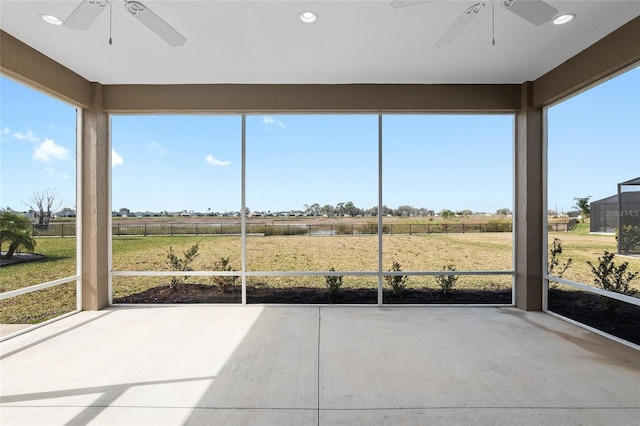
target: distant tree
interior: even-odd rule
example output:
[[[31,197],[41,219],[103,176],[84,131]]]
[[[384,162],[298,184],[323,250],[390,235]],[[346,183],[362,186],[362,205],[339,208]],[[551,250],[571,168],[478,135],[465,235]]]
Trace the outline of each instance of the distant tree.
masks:
[[[354,217],[359,215],[361,210],[357,208],[352,201],[347,201],[349,202],[344,203],[344,214]]]
[[[303,207],[303,213],[308,216],[319,216],[320,214],[321,209],[319,203],[315,203],[310,205],[306,204]]]
[[[444,218],[447,219],[455,216],[454,212],[450,210],[446,209],[444,209],[440,211],[439,215]]]
[[[31,235],[31,222],[27,217],[8,210],[2,209],[0,212],[0,249],[5,242],[10,243],[6,253],[2,258],[10,260],[16,251],[22,249],[31,252],[35,250],[36,242]]]
[[[424,207],[417,208],[414,212],[415,215],[421,217],[433,216],[435,213],[431,210],[428,209]]]
[[[576,203],[574,207],[578,209],[581,213],[582,219],[581,217],[581,222],[584,223],[585,218],[590,217],[590,205],[589,200],[593,197],[589,196],[588,196],[586,197],[579,198],[575,198],[573,199],[577,202]]]
[[[467,209],[463,210],[459,213],[462,217],[469,217],[474,213],[471,210]]]
[[[378,206],[375,206],[365,210],[364,213],[368,216],[377,217],[378,211]]]
[[[49,188],[35,193],[31,196],[26,204],[34,213],[37,225],[45,227],[48,226],[50,221],[53,217],[52,211],[60,207],[62,203],[58,199],[57,201],[58,196],[55,190]]]
[[[328,205],[324,205],[320,210],[320,212],[324,215],[331,217],[335,215],[335,207],[332,205],[326,204]]]
[[[409,217],[414,215],[414,211],[415,211],[414,207],[413,207],[409,205],[401,205],[395,210],[395,214],[398,216],[403,217]]]
[[[496,215],[501,216],[507,216],[512,215],[512,211],[510,209],[506,208],[501,208],[503,209],[499,209],[496,211]]]
[[[383,216],[393,215],[393,210],[385,205],[383,205],[382,208],[382,212]]]

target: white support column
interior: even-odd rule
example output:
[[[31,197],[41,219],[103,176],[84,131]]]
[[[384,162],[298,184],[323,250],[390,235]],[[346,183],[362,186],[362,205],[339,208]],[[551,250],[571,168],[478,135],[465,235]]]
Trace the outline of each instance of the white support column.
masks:
[[[243,305],[247,305],[246,278],[247,269],[246,264],[246,241],[247,237],[246,232],[246,170],[246,115],[243,114],[241,118],[241,211],[241,290],[241,302]]]
[[[378,298],[378,305],[383,305],[383,206],[383,127],[383,117],[380,113],[378,116],[378,219]]]

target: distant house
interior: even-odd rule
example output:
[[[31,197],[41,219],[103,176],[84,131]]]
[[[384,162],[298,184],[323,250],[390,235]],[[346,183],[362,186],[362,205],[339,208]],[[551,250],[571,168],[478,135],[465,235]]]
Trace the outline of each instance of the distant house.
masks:
[[[64,208],[57,213],[56,212],[56,217],[63,218],[75,218],[76,216],[76,210],[71,208]]]

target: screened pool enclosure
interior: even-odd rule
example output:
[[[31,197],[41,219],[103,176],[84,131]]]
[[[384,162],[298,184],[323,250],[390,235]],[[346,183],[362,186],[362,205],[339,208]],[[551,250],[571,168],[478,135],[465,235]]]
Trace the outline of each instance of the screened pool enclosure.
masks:
[[[618,203],[617,210],[618,230],[618,253],[640,255],[640,177],[618,184]]]

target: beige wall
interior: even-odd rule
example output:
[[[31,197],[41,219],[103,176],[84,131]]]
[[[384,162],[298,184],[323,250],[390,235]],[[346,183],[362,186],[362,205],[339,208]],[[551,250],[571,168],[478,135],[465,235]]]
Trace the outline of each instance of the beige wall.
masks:
[[[82,227],[82,310],[100,310],[109,304],[108,296],[109,268],[108,262],[109,254],[109,226],[111,213],[109,195],[110,170],[109,115],[102,109],[103,97],[103,86],[96,83],[91,83],[91,103],[89,107],[82,110],[82,149],[81,162],[78,166],[82,173],[82,193],[79,201]]]
[[[515,111],[521,107],[519,85],[355,85],[188,85],[178,86],[136,85],[113,85],[104,87],[104,109],[109,112],[290,112],[420,112]],[[640,17],[638,17],[535,81],[532,106],[544,107],[640,61]],[[0,72],[35,88],[82,107],[89,107],[91,100],[91,87],[88,81],[6,33],[0,29]]]
[[[77,74],[38,52],[0,29],[0,73],[13,78],[28,86],[78,106],[86,107],[90,105],[91,91],[89,82]]]
[[[355,84],[351,85],[185,85],[169,86],[139,85],[134,86],[116,85],[105,87],[105,110],[112,112],[206,112],[229,113],[276,112],[330,112],[334,113],[347,112],[370,113],[393,112],[432,112],[436,111],[453,112],[512,112],[519,108],[519,85],[389,85]]]
[[[516,306],[526,310],[542,310],[543,254],[543,223],[544,219],[543,184],[543,131],[542,108],[533,106],[534,83],[524,83],[521,89],[521,107],[516,115],[515,136],[515,214],[514,229],[516,233],[515,250],[515,258],[516,284],[515,296]]]
[[[537,107],[544,107],[585,88],[626,68],[640,62],[640,18],[639,16],[614,32],[535,81],[533,105]]]
[[[89,82],[0,30],[0,72],[30,86],[83,108],[82,157],[82,251],[83,310],[102,309],[108,303],[108,238],[110,169],[108,165],[109,151],[108,112],[208,112],[225,113],[278,112],[352,112],[356,113],[413,112],[516,112],[516,211],[517,223],[516,260],[516,305],[527,310],[542,309],[543,237],[543,135],[542,108],[640,60],[640,18],[636,18],[607,37],[537,80],[519,85],[192,85],[167,86],[141,85],[116,85],[106,86]]]

